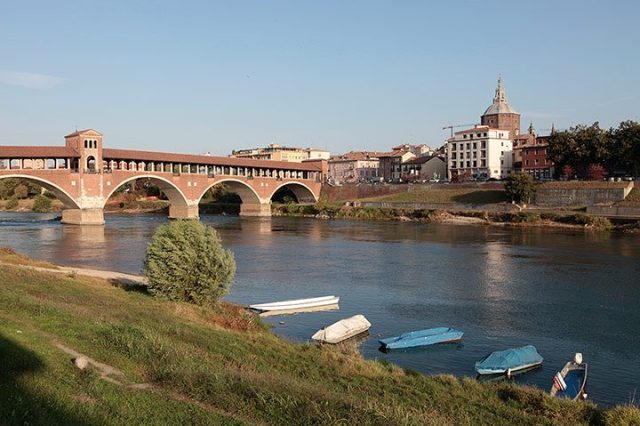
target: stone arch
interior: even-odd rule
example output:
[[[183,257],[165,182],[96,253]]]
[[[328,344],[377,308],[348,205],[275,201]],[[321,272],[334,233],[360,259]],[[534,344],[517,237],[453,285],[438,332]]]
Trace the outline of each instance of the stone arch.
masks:
[[[219,184],[223,184],[227,185],[230,189],[238,194],[241,199],[243,204],[262,204],[262,200],[253,188],[248,184],[240,180],[232,179],[222,179],[210,185],[205,188],[198,198],[199,203],[208,190]]]
[[[162,177],[153,175],[146,175],[136,175],[118,182],[110,192],[105,197],[103,207],[104,208],[109,199],[115,192],[120,187],[132,181],[140,179],[148,179],[159,187],[160,189],[167,197],[172,206],[183,207],[187,207],[188,203],[187,198],[181,190],[174,184],[170,181]]]
[[[80,207],[74,198],[66,191],[56,184],[45,179],[29,175],[13,174],[7,175],[0,175],[0,179],[10,178],[28,180],[43,187],[55,195],[57,199],[61,201],[66,209],[79,209]]]
[[[86,160],[86,169],[90,171],[95,171],[97,170],[96,161],[95,157],[93,156],[88,156]]]
[[[271,200],[276,193],[281,189],[286,188],[292,191],[296,198],[299,203],[314,203],[318,201],[318,197],[314,193],[308,186],[302,183],[296,182],[288,182],[280,185],[272,192],[269,198]]]

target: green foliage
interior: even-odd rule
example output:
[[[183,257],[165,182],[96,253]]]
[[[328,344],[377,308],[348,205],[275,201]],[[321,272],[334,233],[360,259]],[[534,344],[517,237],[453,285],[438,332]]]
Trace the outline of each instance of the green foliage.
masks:
[[[32,208],[34,212],[43,213],[50,212],[51,210],[51,206],[52,202],[51,199],[43,195],[37,195],[34,200],[33,207],[34,208]]]
[[[623,171],[637,176],[640,172],[640,124],[633,121],[626,121],[619,124],[618,128],[600,129],[598,121],[590,126],[580,125],[573,127],[568,130],[554,133],[550,136],[548,156],[550,160],[554,161],[559,170],[563,170],[563,166],[570,165],[575,169],[578,175],[584,177],[588,176],[588,168],[590,164],[601,164],[608,172]]]
[[[19,204],[19,202],[17,198],[13,197],[6,202],[5,207],[6,209],[11,210],[18,208]]]
[[[508,198],[517,203],[525,202],[526,203],[531,203],[531,200],[535,194],[536,190],[536,186],[532,177],[525,173],[520,172],[509,175],[506,180],[505,187],[505,191]]]
[[[144,273],[147,278],[149,293],[177,301],[184,301],[200,305],[211,305],[225,295],[235,274],[236,266],[232,252],[223,248],[217,233],[213,228],[193,220],[177,220],[162,226],[157,229],[148,247],[144,263]]]

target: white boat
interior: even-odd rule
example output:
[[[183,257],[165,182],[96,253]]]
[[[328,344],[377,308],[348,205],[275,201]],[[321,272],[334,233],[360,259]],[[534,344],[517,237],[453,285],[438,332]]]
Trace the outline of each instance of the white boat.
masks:
[[[258,304],[249,305],[249,308],[260,311],[292,311],[328,305],[337,305],[340,298],[332,295],[331,296],[327,296],[312,298],[291,300]]]
[[[371,324],[363,315],[356,315],[342,320],[341,320],[318,331],[312,336],[312,339],[324,343],[338,343],[365,332],[370,328]]]

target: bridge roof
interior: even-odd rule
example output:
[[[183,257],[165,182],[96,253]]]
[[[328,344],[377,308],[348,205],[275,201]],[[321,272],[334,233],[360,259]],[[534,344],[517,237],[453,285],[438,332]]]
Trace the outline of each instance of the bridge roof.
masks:
[[[124,160],[162,162],[185,163],[225,166],[267,168],[309,171],[321,171],[321,161],[301,162],[303,163],[265,160],[258,160],[241,158],[221,157],[205,155],[197,155],[144,151],[103,148],[103,159],[108,160]]]
[[[80,157],[79,153],[70,147],[62,146],[0,146],[0,159],[29,158],[78,158]]]

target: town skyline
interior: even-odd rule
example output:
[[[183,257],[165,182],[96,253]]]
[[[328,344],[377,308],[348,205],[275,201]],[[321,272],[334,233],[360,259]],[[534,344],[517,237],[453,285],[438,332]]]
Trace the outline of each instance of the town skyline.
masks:
[[[479,113],[491,104],[496,81],[501,75],[510,102],[521,114],[524,129],[532,122],[541,135],[555,123],[556,129],[599,121],[602,127],[612,127],[627,119],[638,121],[639,77],[633,72],[638,59],[629,54],[639,33],[632,20],[639,8],[635,3],[620,1],[616,7],[589,2],[568,2],[552,7],[550,2],[519,6],[507,11],[497,3],[442,5],[370,3],[366,8],[354,3],[299,4],[280,1],[270,6],[248,1],[232,5],[191,3],[187,8],[172,5],[123,7],[124,3],[85,6],[42,3],[35,13],[32,6],[5,4],[0,7],[0,34],[5,41],[0,81],[0,137],[7,145],[47,145],[60,143],[56,136],[68,133],[70,129],[99,128],[113,147],[227,155],[233,150],[266,146],[272,143],[329,150],[337,154],[355,150],[387,151],[390,146],[406,143],[440,147],[450,135],[442,126],[479,122]],[[88,15],[87,25],[70,25]],[[169,30],[177,24],[182,31]]]

